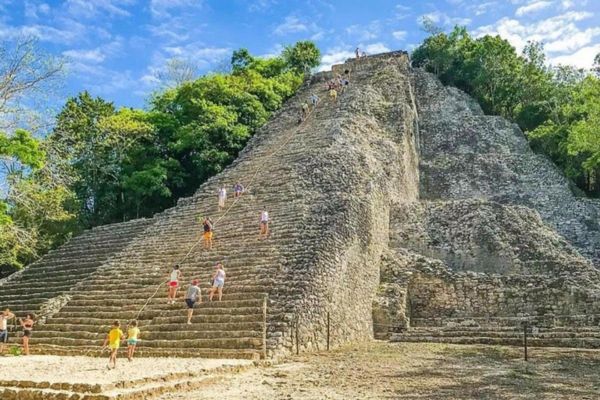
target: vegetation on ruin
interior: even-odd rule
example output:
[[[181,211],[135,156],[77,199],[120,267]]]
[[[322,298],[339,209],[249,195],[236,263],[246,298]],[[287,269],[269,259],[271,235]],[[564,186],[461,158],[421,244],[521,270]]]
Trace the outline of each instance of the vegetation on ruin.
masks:
[[[526,134],[533,149],[550,157],[583,192],[594,197],[600,196],[600,137],[598,130],[600,123],[600,53],[596,58],[595,67],[589,71],[565,65],[552,66],[547,62],[542,43],[529,42],[520,55],[508,41],[498,36],[487,35],[475,38],[463,27],[456,27],[448,35],[430,24],[424,24],[430,35],[413,53],[413,63],[435,74],[446,84],[458,87],[475,98],[487,114],[500,115],[518,124]]]

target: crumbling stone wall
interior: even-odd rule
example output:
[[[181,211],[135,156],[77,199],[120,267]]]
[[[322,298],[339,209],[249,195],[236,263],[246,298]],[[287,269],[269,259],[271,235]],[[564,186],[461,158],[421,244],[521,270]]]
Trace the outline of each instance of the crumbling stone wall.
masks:
[[[418,193],[418,171],[414,128],[416,113],[411,107],[407,57],[402,53],[385,58],[365,60],[359,65],[349,63],[344,66],[349,72],[351,84],[341,95],[337,105],[323,114],[317,113],[307,128],[306,141],[311,143],[318,138],[320,146],[311,148],[309,157],[297,167],[302,181],[297,183],[303,194],[303,199],[310,205],[305,226],[313,228],[302,242],[309,253],[299,262],[287,264],[279,282],[295,282],[296,298],[289,296],[278,304],[288,304],[283,332],[271,332],[270,349],[294,349],[296,328],[298,324],[298,340],[301,350],[325,348],[327,336],[327,314],[330,319],[330,342],[332,346],[349,341],[370,339],[373,335],[372,318],[372,305],[380,281],[379,270],[381,256],[387,248],[389,236],[389,213],[391,205],[415,201]]]
[[[525,137],[518,127],[499,117],[486,116],[471,98],[455,88],[446,88],[432,75],[415,70],[416,101],[419,113],[419,139],[420,201],[393,207],[390,217],[390,247],[396,254],[385,256],[382,263],[391,273],[382,274],[382,282],[374,310],[374,318],[382,327],[375,330],[377,336],[386,337],[410,326],[440,326],[457,323],[478,324],[520,324],[519,316],[534,316],[541,325],[567,324],[568,315],[583,315],[576,323],[583,325],[596,323],[600,302],[600,275],[598,269],[598,201],[576,198],[569,189],[569,182],[549,160],[532,152]]]

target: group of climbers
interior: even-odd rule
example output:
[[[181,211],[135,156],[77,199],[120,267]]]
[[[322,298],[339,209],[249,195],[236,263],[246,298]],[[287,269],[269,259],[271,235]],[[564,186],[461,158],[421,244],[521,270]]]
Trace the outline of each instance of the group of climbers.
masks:
[[[133,358],[136,346],[139,342],[140,330],[135,319],[128,324],[127,335],[123,333],[119,320],[113,322],[112,326],[105,339],[103,347],[110,350],[108,369],[116,368],[117,353],[122,341],[127,341],[127,355],[130,362]],[[211,302],[216,294],[219,302],[222,300],[223,290],[226,274],[221,262],[217,263],[210,279],[210,289],[207,300]],[[195,303],[203,303],[198,279],[192,279],[186,292],[184,300],[187,306],[187,324],[191,324]],[[167,283],[168,287],[167,304],[175,304],[178,290],[183,277],[180,265],[175,265],[169,273]],[[29,339],[32,334],[34,323],[32,315],[28,314],[25,319],[18,319],[23,330],[23,349],[25,354],[29,355]],[[206,215],[202,221],[203,229],[203,242],[206,250],[211,250],[213,242],[214,222]],[[7,321],[16,316],[7,309],[0,314],[0,354],[4,349],[3,344],[7,342],[8,336]],[[299,121],[300,125],[318,105],[321,100],[315,93],[311,93],[309,99],[302,104]],[[264,208],[260,211],[259,224],[259,240],[269,238],[269,225],[270,221],[269,212]],[[338,75],[335,79],[328,83],[328,88],[331,97],[331,89],[335,92],[334,100],[337,98],[337,91],[342,91],[344,86],[349,84],[349,80]],[[227,200],[227,187],[221,187],[217,194],[217,205],[219,211],[225,210]],[[234,198],[236,199],[243,195],[245,190],[243,185],[238,182],[233,186]]]
[[[345,71],[344,76],[337,74],[335,78],[330,80],[326,84],[326,88],[329,94],[330,100],[334,102],[337,100],[338,93],[340,94],[344,92],[345,87],[349,85],[350,81],[349,82],[348,75],[349,71]]]

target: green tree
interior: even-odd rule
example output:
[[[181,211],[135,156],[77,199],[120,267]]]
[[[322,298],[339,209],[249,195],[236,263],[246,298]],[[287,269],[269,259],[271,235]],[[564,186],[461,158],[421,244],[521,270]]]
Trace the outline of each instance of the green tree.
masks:
[[[54,177],[49,166],[47,153],[44,149],[45,143],[32,137],[30,133],[23,130],[17,130],[12,136],[0,132],[0,147],[1,173],[6,179],[6,189],[0,200],[0,273],[13,270],[33,260],[49,249],[65,240],[72,229],[73,214],[68,209],[73,200],[72,193]]]
[[[320,64],[321,55],[320,51],[313,41],[299,41],[294,45],[285,47],[282,53],[282,57],[289,68],[297,72],[306,73]]]

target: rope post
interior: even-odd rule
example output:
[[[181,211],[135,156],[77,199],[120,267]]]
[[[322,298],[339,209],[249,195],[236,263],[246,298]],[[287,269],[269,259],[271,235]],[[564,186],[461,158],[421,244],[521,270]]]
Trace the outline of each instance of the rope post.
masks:
[[[527,363],[528,359],[528,343],[527,345],[528,325],[527,321],[526,319],[523,323],[524,333],[523,339],[524,353],[524,359]]]
[[[295,333],[296,351],[296,355],[299,355],[299,328],[298,317],[296,318],[295,327]]]
[[[327,315],[327,351],[331,350],[330,349],[330,313],[328,310]]]

